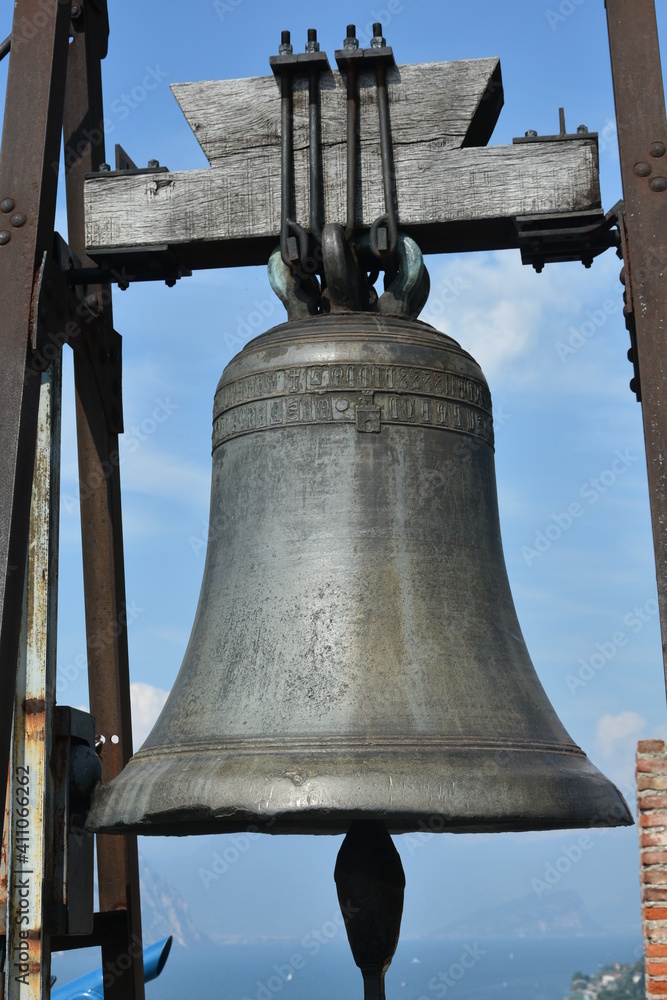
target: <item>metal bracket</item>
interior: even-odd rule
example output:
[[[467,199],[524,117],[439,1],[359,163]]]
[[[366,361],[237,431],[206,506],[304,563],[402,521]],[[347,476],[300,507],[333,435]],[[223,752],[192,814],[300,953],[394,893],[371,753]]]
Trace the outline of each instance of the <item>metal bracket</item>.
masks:
[[[539,274],[547,262],[581,261],[585,267],[590,267],[594,258],[611,247],[618,247],[617,217],[613,208],[607,215],[601,210],[573,213],[563,213],[552,215],[533,214],[524,216],[518,216],[513,219],[523,264],[531,264]]]
[[[28,370],[37,373],[47,367],[66,342],[74,349],[83,351],[93,367],[109,426],[113,433],[121,433],[123,429],[121,390],[122,360],[122,338],[116,331],[109,327],[91,304],[76,295],[70,285],[69,270],[79,264],[64,240],[56,233],[53,255],[44,254],[36,284],[31,326],[33,356]]]
[[[138,167],[120,144],[115,144],[115,169],[111,170],[110,164],[102,163],[99,170],[85,173],[85,179],[93,179],[103,174],[107,176],[135,176],[151,174],[168,173],[169,169],[165,166],[161,165],[158,160],[150,160],[147,167]]]

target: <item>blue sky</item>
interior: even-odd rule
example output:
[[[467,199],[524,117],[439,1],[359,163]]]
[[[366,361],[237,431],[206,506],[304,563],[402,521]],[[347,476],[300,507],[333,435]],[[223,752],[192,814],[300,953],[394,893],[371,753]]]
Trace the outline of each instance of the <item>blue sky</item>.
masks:
[[[433,296],[422,317],[449,333],[478,359],[491,386],[496,416],[496,456],[501,523],[509,578],[528,648],[551,701],[573,738],[632,799],[633,749],[638,738],[665,733],[664,692],[640,409],[630,390],[618,259],[609,251],[588,271],[578,264],[549,265],[541,275],[521,265],[519,251],[430,257]],[[558,107],[564,106],[568,124],[599,131],[603,205],[607,210],[622,196],[603,0],[473,0],[466,4],[417,0],[328,4],[193,0],[187,6],[170,0],[109,0],[112,33],[104,73],[110,161],[117,140],[139,164],[155,157],[174,170],[206,167],[206,161],[169,89],[169,82],[265,75],[283,28],[290,28],[299,47],[313,25],[329,54],[340,45],[349,20],[362,31],[379,19],[400,63],[501,56],[506,101],[491,144],[507,143],[530,127],[547,134],[558,131]],[[142,741],[178,671],[195,612],[204,561],[210,478],[210,423],[214,387],[224,366],[248,338],[285,317],[262,268],[196,273],[170,290],[161,284],[136,286],[115,295],[115,326],[124,336],[125,437],[122,452],[129,635],[137,737]],[[204,925],[233,903],[235,925],[245,934],[304,933],[335,909],[332,874],[338,838],[265,838],[255,841],[222,878],[205,889],[198,873],[227,841],[210,838],[143,842],[146,859],[172,878]],[[484,905],[524,895],[579,833],[397,839],[408,877],[404,930],[407,935],[422,935]],[[87,704],[71,364],[65,352],[59,649],[59,701],[75,705]],[[594,845],[562,878],[560,887],[577,889],[600,924],[618,930],[639,928],[636,830],[591,833]],[[0,11],[0,36],[10,31],[9,9]],[[573,503],[581,513],[568,524],[566,513]],[[667,31],[667,11],[659,7],[661,32]],[[64,206],[60,207],[57,227],[65,234]],[[149,73],[155,89],[141,86]]]

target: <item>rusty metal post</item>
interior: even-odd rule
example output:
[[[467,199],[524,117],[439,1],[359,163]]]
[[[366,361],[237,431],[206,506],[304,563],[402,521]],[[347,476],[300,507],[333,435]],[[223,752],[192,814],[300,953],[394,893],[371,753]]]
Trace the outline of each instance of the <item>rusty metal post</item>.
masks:
[[[90,708],[96,718],[97,732],[105,738],[101,753],[104,768],[103,783],[116,776],[132,755],[129,676],[118,441],[123,419],[120,412],[112,412],[108,421],[94,369],[84,347],[75,351],[75,379]],[[108,27],[105,3],[86,2],[74,26],[74,38],[70,46],[64,124],[69,244],[83,266],[94,266],[85,253],[83,186],[85,172],[97,169],[105,154],[100,60],[105,56]],[[99,836],[97,842],[100,908],[102,912],[126,910],[128,928],[123,940],[110,940],[102,946],[103,965],[119,970],[105,986],[105,1000],[143,1000],[144,995],[137,845],[135,836]],[[85,288],[86,301],[96,303],[108,324],[112,324],[110,286],[96,285]],[[117,362],[120,379],[120,356]]]
[[[37,438],[30,517],[29,547],[19,664],[15,698],[13,740],[11,764],[7,870],[8,875],[6,1000],[47,1000],[50,994],[50,889],[53,873],[53,840],[52,836],[53,786],[51,755],[55,704],[60,447],[61,359],[60,355],[41,377]]]
[[[40,379],[38,370],[26,366],[34,281],[44,252],[52,250],[70,10],[70,3],[54,2],[47,16],[41,0],[16,0],[0,160],[0,287],[3,297],[0,325],[0,487],[0,691],[6,692],[0,700],[0,802],[5,802],[9,757],[13,699],[6,694],[15,690],[36,429],[36,418]],[[36,25],[30,41],[24,37],[24,24]],[[4,827],[4,812],[0,808],[0,817]]]
[[[636,332],[636,360],[639,373],[663,646],[663,664],[667,684],[667,269],[667,125],[654,0],[606,0],[607,15],[625,210],[625,280],[627,300],[626,314],[631,312]]]

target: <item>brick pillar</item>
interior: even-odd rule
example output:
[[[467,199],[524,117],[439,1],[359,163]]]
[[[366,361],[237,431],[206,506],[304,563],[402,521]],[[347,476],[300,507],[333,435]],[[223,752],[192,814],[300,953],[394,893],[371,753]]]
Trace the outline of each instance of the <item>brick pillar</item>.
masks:
[[[642,895],[642,917],[646,974],[646,994],[648,998],[667,996],[667,748],[663,740],[647,740],[638,742],[637,757],[637,792],[640,845],[640,875]]]

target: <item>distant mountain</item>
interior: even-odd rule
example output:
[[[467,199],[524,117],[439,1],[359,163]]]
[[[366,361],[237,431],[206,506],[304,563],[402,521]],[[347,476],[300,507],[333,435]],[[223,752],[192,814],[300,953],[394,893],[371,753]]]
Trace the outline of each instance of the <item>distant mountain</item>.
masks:
[[[191,917],[189,906],[172,883],[158,874],[148,865],[140,853],[139,862],[143,940],[145,944],[150,944],[170,935],[174,937],[174,944],[185,948],[200,947],[210,943],[208,937],[197,928]]]
[[[552,892],[542,898],[533,893],[490,908],[481,910],[462,921],[455,921],[433,935],[439,938],[542,938],[550,936],[579,936],[605,934],[604,929],[590,916],[579,894],[571,890]]]

